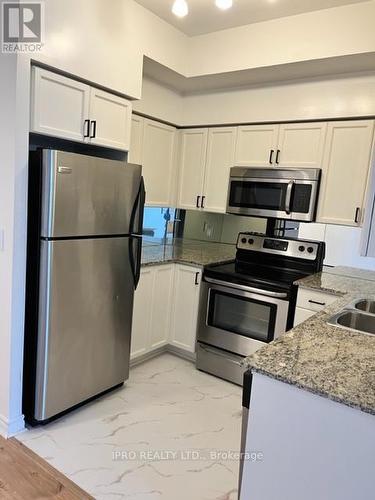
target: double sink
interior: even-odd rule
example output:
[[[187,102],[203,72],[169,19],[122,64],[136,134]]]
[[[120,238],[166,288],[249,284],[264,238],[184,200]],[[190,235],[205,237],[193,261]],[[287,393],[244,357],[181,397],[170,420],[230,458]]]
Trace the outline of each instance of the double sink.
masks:
[[[329,324],[370,335],[375,335],[375,300],[359,299],[347,305],[343,310],[331,317],[328,321]]]

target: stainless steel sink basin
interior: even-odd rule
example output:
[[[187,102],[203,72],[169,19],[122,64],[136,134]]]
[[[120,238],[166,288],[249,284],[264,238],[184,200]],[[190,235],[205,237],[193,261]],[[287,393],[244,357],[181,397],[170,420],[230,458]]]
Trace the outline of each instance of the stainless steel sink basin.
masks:
[[[375,314],[375,301],[371,300],[359,300],[354,304],[354,308],[358,310],[363,311],[370,314]]]
[[[368,334],[375,334],[375,315],[366,314],[358,311],[351,310],[344,310],[331,318],[328,322],[333,325],[338,326]]]

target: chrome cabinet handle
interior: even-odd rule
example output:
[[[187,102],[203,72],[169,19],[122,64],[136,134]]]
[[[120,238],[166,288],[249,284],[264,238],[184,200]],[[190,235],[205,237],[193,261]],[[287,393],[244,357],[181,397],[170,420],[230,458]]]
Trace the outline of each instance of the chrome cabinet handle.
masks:
[[[206,277],[204,280],[206,282],[223,286],[239,290],[244,291],[255,293],[266,296],[276,298],[287,298],[287,293],[275,292],[262,289],[255,288],[247,286],[215,279]]]
[[[202,198],[198,195],[196,199],[196,208],[200,208],[200,198]]]
[[[204,205],[204,203],[206,196],[202,196],[201,204],[201,208],[205,208]]]
[[[195,277],[195,285],[199,285],[199,281],[198,280],[200,273],[201,272],[196,272]]]
[[[287,186],[285,202],[285,212],[288,214],[292,213],[291,212],[290,208],[292,193],[294,185],[295,182],[293,180],[289,182]]]

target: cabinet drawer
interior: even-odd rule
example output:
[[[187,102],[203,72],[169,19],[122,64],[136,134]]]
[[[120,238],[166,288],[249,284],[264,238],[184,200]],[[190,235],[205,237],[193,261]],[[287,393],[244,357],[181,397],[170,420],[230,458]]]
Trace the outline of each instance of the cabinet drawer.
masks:
[[[316,312],[323,310],[326,307],[336,301],[339,297],[335,295],[311,290],[302,289],[300,288],[298,292],[297,301],[297,307],[310,310]]]

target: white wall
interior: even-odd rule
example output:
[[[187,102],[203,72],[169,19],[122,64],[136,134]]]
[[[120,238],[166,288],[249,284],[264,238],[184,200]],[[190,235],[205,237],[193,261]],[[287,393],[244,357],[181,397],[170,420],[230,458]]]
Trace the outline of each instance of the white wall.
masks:
[[[193,95],[185,97],[183,125],[276,121],[300,120],[365,116],[375,115],[375,73],[361,76],[339,76],[332,78],[313,81],[289,82],[282,84],[269,86],[265,85],[246,89],[234,89],[207,94]]]
[[[164,64],[174,67],[178,71],[183,71],[186,36],[179,31],[139,5],[132,0],[113,0],[109,2],[104,0],[45,0],[46,26],[46,38],[43,52],[34,56],[37,60],[135,98],[139,98],[141,94],[143,55],[146,54]]]
[[[0,54],[1,77],[0,82],[0,103],[1,115],[4,119],[0,120],[1,177],[0,190],[0,229],[4,236],[4,245],[0,255],[0,295],[1,299],[0,334],[1,341],[0,356],[0,433],[4,435],[13,434],[24,427],[21,407],[23,332],[25,270],[26,182],[27,136],[15,136],[15,132],[23,116],[28,115],[28,102],[24,102],[22,88],[28,85],[28,80],[17,81],[16,77],[20,61],[14,56]]]
[[[244,69],[269,66],[294,62],[368,52],[374,51],[375,42],[375,33],[373,27],[373,21],[375,17],[375,1],[371,1],[362,3],[350,5],[303,14],[221,31],[213,33],[190,38],[190,63],[188,76],[219,73]]]
[[[132,0],[63,0],[45,0],[46,12],[46,43],[43,53],[35,56],[40,61],[136,98],[141,96],[142,62],[144,54],[184,76],[198,76],[312,60],[375,52],[375,34],[372,21],[375,17],[375,0],[359,4],[318,11],[226,30],[196,37],[188,37]]]
[[[343,266],[356,267],[366,269],[375,270],[375,258],[366,257],[362,255],[363,251],[363,229],[344,226],[320,224],[310,224],[305,223],[300,224],[299,237],[301,238],[321,240],[326,242],[326,258],[323,264],[333,266]]]
[[[184,100],[181,95],[177,92],[164,86],[153,80],[147,77],[143,78],[142,93],[142,99],[133,102],[133,110],[153,117],[157,119],[167,121],[173,124],[179,125],[183,122]]]

